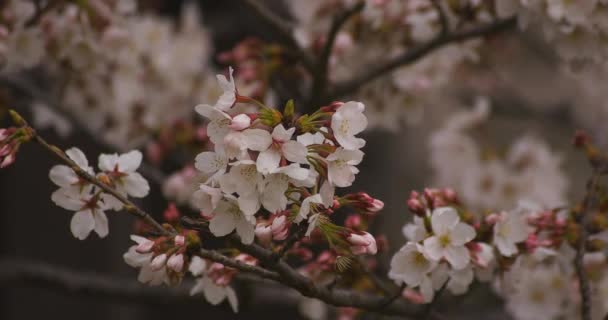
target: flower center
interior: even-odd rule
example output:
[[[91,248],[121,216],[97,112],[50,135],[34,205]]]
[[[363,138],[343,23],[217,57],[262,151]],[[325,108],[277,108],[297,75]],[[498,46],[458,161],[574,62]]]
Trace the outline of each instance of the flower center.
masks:
[[[442,247],[446,247],[451,244],[451,239],[449,234],[446,234],[439,236],[439,242]]]
[[[349,122],[348,120],[343,120],[340,125],[339,130],[341,133],[346,135],[350,129]]]

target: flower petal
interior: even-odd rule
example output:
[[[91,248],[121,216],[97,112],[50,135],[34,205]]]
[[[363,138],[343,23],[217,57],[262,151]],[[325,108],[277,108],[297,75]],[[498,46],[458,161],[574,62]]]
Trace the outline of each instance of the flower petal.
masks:
[[[125,191],[131,196],[137,198],[142,198],[148,195],[149,191],[150,191],[150,187],[147,180],[137,172],[134,172],[123,178],[123,186]]]
[[[141,164],[143,156],[141,152],[137,150],[133,150],[129,152],[121,155],[120,155],[118,159],[119,171],[124,173],[128,173],[133,172],[137,170]]]
[[[95,221],[95,224],[94,229],[100,238],[103,238],[107,236],[109,232],[108,221],[106,214],[102,211],[97,210],[93,216]]]
[[[442,207],[434,210],[431,217],[431,224],[433,232],[437,235],[442,235],[446,233],[451,229],[457,225],[460,220],[458,214],[454,208],[450,207]]]
[[[90,233],[95,227],[95,221],[93,216],[90,210],[76,212],[73,216],[71,220],[70,227],[72,233],[77,239],[81,240],[85,240]]]
[[[463,246],[448,246],[445,250],[445,257],[446,259],[454,269],[459,270],[465,268],[468,264],[470,260],[470,254],[468,250]]]

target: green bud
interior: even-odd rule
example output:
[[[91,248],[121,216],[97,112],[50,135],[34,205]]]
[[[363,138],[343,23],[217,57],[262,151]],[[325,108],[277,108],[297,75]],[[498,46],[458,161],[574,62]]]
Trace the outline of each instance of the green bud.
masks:
[[[9,112],[9,114],[13,122],[18,126],[24,127],[22,126],[27,126],[27,123],[22,117],[19,113],[12,109],[10,109]]]
[[[283,114],[285,118],[290,119],[292,119],[294,115],[295,111],[295,107],[293,99],[291,99],[286,103]]]
[[[282,119],[282,114],[278,111],[274,109],[269,108],[265,108],[260,111],[260,114],[259,118],[261,122],[265,125],[270,127],[274,127],[280,123],[281,123]]]

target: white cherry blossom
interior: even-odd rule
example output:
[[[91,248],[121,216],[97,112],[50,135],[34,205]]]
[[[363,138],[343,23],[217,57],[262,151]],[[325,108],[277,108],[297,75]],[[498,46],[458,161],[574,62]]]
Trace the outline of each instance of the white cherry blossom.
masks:
[[[360,102],[350,101],[339,107],[332,116],[331,125],[335,138],[342,147],[347,150],[356,150],[362,148],[365,144],[365,140],[355,137],[355,135],[363,131],[367,125],[367,119],[363,113],[366,107]]]
[[[389,277],[399,284],[404,282],[411,287],[416,287],[421,285],[423,281],[436,266],[436,262],[428,259],[424,253],[424,247],[417,243],[409,242],[403,247],[392,257],[390,265]]]
[[[307,219],[311,211],[311,205],[316,204],[322,204],[323,202],[322,198],[320,194],[316,194],[307,197],[302,201],[298,214],[294,220],[297,223],[299,223],[303,220]]]
[[[140,174],[136,172],[142,161],[142,152],[134,150],[127,153],[119,155],[117,154],[101,154],[99,157],[99,168],[115,182],[115,187],[118,192],[137,198],[144,198],[149,192],[150,188],[146,179]]]
[[[274,128],[272,134],[272,145],[267,149],[259,153],[257,160],[257,170],[264,174],[267,174],[276,170],[279,166],[282,158],[295,163],[307,163],[306,154],[307,156],[307,148],[300,142],[291,140],[292,136],[295,131],[295,128],[285,129],[283,125],[280,124]]]
[[[499,218],[493,228],[494,235],[493,242],[502,256],[510,257],[519,252],[518,251],[516,244],[524,241],[527,239],[529,232],[529,227],[526,221],[526,217],[522,215],[517,211],[512,211],[508,212],[504,211],[500,213]]]
[[[335,152],[329,155],[326,159],[328,166],[328,180],[334,185],[340,187],[347,187],[352,185],[356,175],[359,171],[355,166],[361,162],[364,154],[361,150],[347,150],[343,148],[337,148]]]
[[[238,312],[238,302],[236,294],[234,290],[229,286],[220,286],[214,283],[212,279],[206,276],[201,277],[190,290],[190,295],[194,295],[198,294],[202,292],[205,298],[209,303],[213,305],[217,305],[226,299],[227,299],[231,307],[234,312]]]
[[[204,213],[208,215],[212,213],[217,206],[222,197],[222,193],[220,189],[211,187],[204,184],[201,184],[199,189],[193,194],[192,201],[192,205],[199,209]]]
[[[435,261],[440,261],[443,257],[448,261],[453,268],[458,270],[466,267],[470,260],[470,254],[465,244],[473,240],[476,234],[475,230],[469,225],[461,222],[457,212],[454,208],[448,207],[442,207],[433,210],[431,217],[431,224],[434,235],[424,240],[424,248],[429,258]]]
[[[81,178],[69,167],[65,165],[57,165],[52,167],[49,174],[50,179],[58,186],[64,188],[77,187],[81,181]],[[90,167],[87,159],[83,152],[79,149],[74,147],[69,149],[65,151],[65,154],[72,160],[82,169],[89,174],[94,175],[93,167]],[[76,188],[72,190],[84,191],[82,188]]]
[[[226,236],[236,229],[237,234],[240,236],[241,240],[244,244],[251,244],[254,238],[255,218],[250,215],[246,215],[240,208],[235,198],[224,198],[218,203],[217,208],[213,211],[214,215],[210,222],[209,228],[212,234],[218,237]]]
[[[91,231],[94,231],[102,238],[108,235],[108,222],[105,210],[109,209],[108,205],[100,200],[99,196],[88,193],[80,194],[71,188],[60,188],[52,194],[51,198],[54,203],[62,208],[76,212],[71,219],[70,228],[71,232],[77,239],[82,240],[87,238]]]

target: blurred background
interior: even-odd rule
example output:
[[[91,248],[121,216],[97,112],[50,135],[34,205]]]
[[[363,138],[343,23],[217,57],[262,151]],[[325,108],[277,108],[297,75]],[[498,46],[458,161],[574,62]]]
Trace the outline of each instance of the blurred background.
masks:
[[[577,78],[564,75],[554,51],[535,34],[524,34],[514,30],[487,38],[484,48],[478,50],[477,63],[455,67],[447,84],[404,97],[386,91],[366,92],[383,87],[382,78],[351,97],[364,102],[369,109],[371,128],[363,134],[366,140],[365,157],[355,184],[348,190],[363,190],[385,202],[385,207],[372,226],[373,233],[386,235],[390,251],[381,255],[380,272],[385,272],[391,254],[405,242],[401,228],[410,217],[405,204],[409,192],[429,186],[452,187],[473,207],[488,210],[486,203],[499,203],[506,209],[515,207],[518,195],[536,194],[550,206],[563,205],[580,198],[588,171],[584,158],[571,147],[571,137],[577,128],[589,128],[602,143],[606,142],[603,107],[597,104],[603,96],[597,92],[589,93],[579,88],[584,81],[597,82],[598,78]],[[50,197],[55,187],[47,177],[50,168],[57,163],[46,151],[34,145],[27,145],[18,153],[19,160],[9,168],[0,171],[0,262],[7,259],[53,265],[62,268],[100,275],[112,275],[130,283],[135,281],[136,271],[123,262],[122,255],[131,244],[128,236],[133,231],[134,219],[126,214],[116,214],[109,219],[111,233],[105,238],[91,237],[85,241],[76,241],[69,231],[70,213],[52,204]],[[305,318],[300,311],[297,295],[278,288],[263,290],[247,287],[240,291],[241,311],[235,315],[225,303],[218,308],[209,306],[202,297],[177,303],[161,297],[150,303],[120,299],[92,297],[57,289],[52,283],[32,283],[26,277],[11,279],[18,265],[0,264],[0,319],[10,320],[61,317],[65,319],[154,319],[192,317],[239,319]],[[205,31],[200,40],[209,42],[209,56],[214,69],[221,74],[230,61],[226,56],[242,41],[254,37],[269,44],[282,39],[240,0],[201,0],[188,10],[199,10]],[[509,319],[500,301],[487,286],[477,285],[467,297],[448,297],[444,309],[451,319]],[[52,142],[63,149],[76,145],[90,156],[112,151],[122,136],[106,139],[103,132],[97,136],[87,129],[88,124],[80,115],[87,110],[74,112],[80,124],[73,125],[67,135],[52,126],[39,130]],[[13,83],[2,82],[0,93],[6,107],[19,109],[32,122],[35,116],[31,106],[40,100]],[[159,218],[167,207],[171,187],[151,182],[151,194],[140,203]],[[145,1],[145,10],[175,23],[181,19],[184,1]],[[298,108],[306,108],[305,103],[296,99],[302,93],[285,86],[264,97],[280,106],[294,96]],[[295,4],[276,0],[262,2],[285,19],[299,19],[289,8],[306,7],[305,0]],[[171,175],[181,169],[174,159],[164,159],[160,165],[152,166],[152,174]],[[48,93],[48,79],[41,70],[32,70],[24,79]],[[476,142],[475,149],[441,153],[445,146],[460,138]],[[460,128],[450,127],[449,120],[458,115],[471,120]],[[167,105],[159,111],[169,114],[205,101],[182,106]],[[525,171],[526,177],[503,186],[502,181]],[[480,171],[479,167],[489,163],[499,163],[505,168]],[[479,162],[466,164],[472,152],[480,158]],[[278,82],[293,75],[282,74],[268,82]],[[133,145],[143,149],[148,148],[135,137]],[[0,127],[5,127],[10,123],[4,112]],[[406,66],[398,71],[404,73],[419,68]],[[188,157],[192,153],[179,150],[179,157]],[[479,104],[488,104],[488,111],[483,111]],[[522,137],[531,137],[532,141],[519,142]]]

